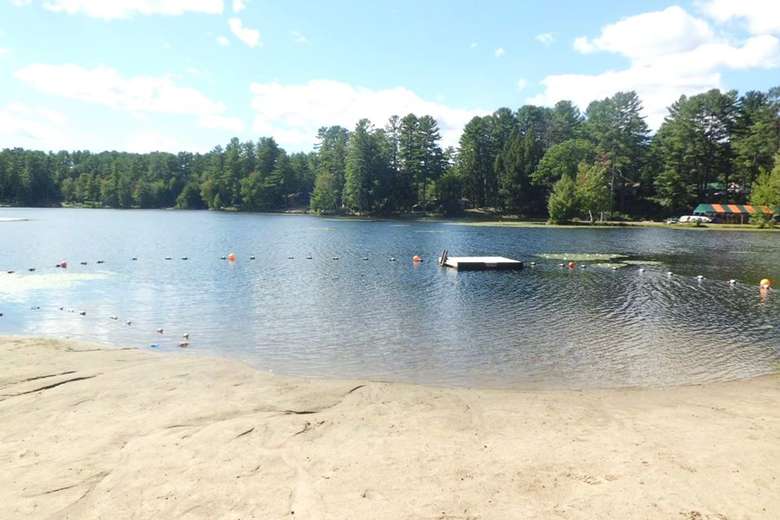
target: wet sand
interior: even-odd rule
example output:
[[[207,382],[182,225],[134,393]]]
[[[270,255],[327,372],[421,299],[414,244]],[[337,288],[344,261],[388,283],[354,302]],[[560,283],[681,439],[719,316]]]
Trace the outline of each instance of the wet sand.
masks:
[[[266,374],[234,361],[30,338],[0,338],[0,518],[5,519],[163,519],[394,519],[667,518],[698,519],[780,518],[780,375],[746,381],[676,388],[572,391],[514,391],[439,388],[401,384],[287,378]]]

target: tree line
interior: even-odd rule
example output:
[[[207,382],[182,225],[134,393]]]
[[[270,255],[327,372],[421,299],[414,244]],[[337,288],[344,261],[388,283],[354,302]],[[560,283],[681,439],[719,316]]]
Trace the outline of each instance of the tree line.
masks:
[[[612,218],[658,216],[686,212],[697,202],[723,202],[780,205],[780,87],[763,92],[709,91],[696,96],[682,96],[671,106],[661,127],[652,135],[641,113],[641,101],[635,92],[619,92],[608,98],[592,102],[583,113],[568,100],[549,107],[526,105],[515,111],[503,107],[489,115],[473,118],[464,128],[457,147],[443,148],[437,120],[428,115],[393,116],[380,127],[364,118],[352,130],[338,126],[320,128],[312,152],[286,153],[271,136],[243,142],[236,138],[206,153],[44,152],[17,148],[0,150],[0,203],[31,206],[77,205],[118,208],[171,208],[264,211],[308,208],[322,213],[393,214],[421,211],[454,214],[469,208],[486,208],[495,213],[525,217],[545,217],[557,223],[578,218],[592,220],[608,213]]]

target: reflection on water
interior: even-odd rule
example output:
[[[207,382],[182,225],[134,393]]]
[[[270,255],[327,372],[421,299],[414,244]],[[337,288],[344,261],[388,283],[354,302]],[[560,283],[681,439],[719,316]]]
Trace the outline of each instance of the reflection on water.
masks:
[[[775,371],[780,355],[780,291],[760,296],[758,280],[765,277],[780,279],[780,235],[761,233],[729,233],[656,229],[600,230],[476,228],[434,222],[358,221],[296,216],[147,211],[71,210],[3,210],[0,217],[31,220],[0,223],[0,271],[15,270],[14,275],[0,274],[0,334],[40,334],[68,337],[175,350],[182,334],[189,332],[193,351],[239,358],[267,370],[298,375],[370,378],[456,385],[574,387],[672,384],[733,379]],[[493,254],[535,261],[537,266],[518,272],[455,272],[438,268],[434,257],[445,247],[454,255]],[[621,269],[595,269],[586,260],[573,270],[559,267],[560,261],[537,255],[563,252],[629,255],[631,264]],[[234,264],[219,259],[232,251],[239,257]],[[64,258],[70,263],[66,272],[53,266]],[[415,266],[410,260],[417,253],[427,261]]]

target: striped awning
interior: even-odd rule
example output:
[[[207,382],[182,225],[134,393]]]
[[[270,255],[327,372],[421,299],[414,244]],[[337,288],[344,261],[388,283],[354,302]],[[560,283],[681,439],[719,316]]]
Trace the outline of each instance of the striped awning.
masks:
[[[702,215],[711,214],[742,214],[751,215],[760,211],[767,215],[773,215],[774,212],[767,206],[757,206],[737,204],[706,204],[702,203],[697,206],[693,213]]]

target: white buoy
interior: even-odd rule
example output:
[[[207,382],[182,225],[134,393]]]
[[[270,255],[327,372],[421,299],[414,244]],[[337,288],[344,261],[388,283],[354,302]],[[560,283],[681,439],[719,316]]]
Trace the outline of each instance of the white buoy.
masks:
[[[698,281],[702,281],[704,278],[704,276],[702,275],[697,275],[697,279]]]
[[[186,333],[182,335],[182,338],[186,340],[190,339],[189,338],[189,333]]]
[[[734,279],[730,279],[729,281],[729,285],[733,286],[736,285],[736,280]]]
[[[643,268],[639,268],[638,270],[640,274],[645,272],[645,269]]]
[[[673,276],[673,274],[670,270],[669,272],[668,270],[667,275],[669,277]]]

